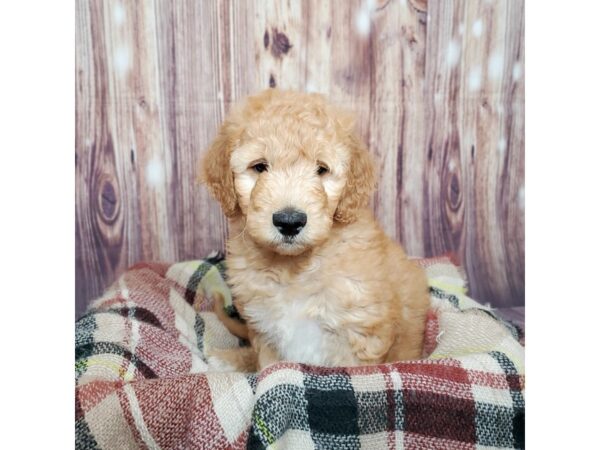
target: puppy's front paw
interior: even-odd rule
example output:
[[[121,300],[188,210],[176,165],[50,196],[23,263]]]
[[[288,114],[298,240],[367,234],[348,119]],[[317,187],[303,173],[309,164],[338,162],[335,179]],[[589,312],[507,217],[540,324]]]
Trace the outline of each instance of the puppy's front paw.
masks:
[[[207,361],[208,367],[207,372],[233,372],[237,370],[233,365],[228,362],[221,359],[217,356],[209,356]]]
[[[252,372],[256,371],[257,359],[257,355],[251,347],[236,347],[238,348],[224,349],[211,349],[204,354],[207,358],[208,370],[210,372]]]

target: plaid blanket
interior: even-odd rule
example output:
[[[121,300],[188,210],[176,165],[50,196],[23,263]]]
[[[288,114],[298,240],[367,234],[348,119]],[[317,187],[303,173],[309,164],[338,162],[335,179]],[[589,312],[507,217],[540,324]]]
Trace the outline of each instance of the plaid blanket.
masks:
[[[524,448],[524,352],[522,331],[496,317],[491,309],[467,298],[465,282],[458,268],[444,258],[421,260],[429,276],[432,304],[426,329],[426,359],[365,367],[327,368],[281,362],[255,374],[211,372],[204,355],[211,348],[231,348],[246,344],[228,332],[212,311],[212,299],[216,291],[229,300],[222,255],[214,254],[206,260],[172,264],[144,263],[131,268],[100,298],[76,324],[76,392],[75,417],[77,449],[113,449],[146,448],[156,449],[289,448],[353,449],[357,448],[450,449]]]

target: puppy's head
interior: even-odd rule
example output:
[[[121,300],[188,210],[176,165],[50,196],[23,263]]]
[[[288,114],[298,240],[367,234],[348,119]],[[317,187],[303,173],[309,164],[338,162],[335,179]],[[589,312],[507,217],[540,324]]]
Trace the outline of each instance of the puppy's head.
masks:
[[[374,166],[365,147],[355,133],[352,117],[330,106],[321,95],[269,90],[249,99],[225,120],[203,161],[201,177],[228,217],[240,216],[245,219],[245,234],[259,245],[285,255],[297,255],[325,241],[334,221],[349,223],[355,220],[358,210],[367,204],[375,183]]]

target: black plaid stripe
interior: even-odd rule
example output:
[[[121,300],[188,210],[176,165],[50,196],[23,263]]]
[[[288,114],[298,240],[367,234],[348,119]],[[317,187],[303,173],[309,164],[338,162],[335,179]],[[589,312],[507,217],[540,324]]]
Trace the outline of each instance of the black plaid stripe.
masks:
[[[78,358],[78,348],[82,346],[94,344],[94,333],[97,328],[96,318],[94,314],[89,314],[82,317],[76,322],[75,333],[75,354],[76,358],[75,365],[75,374],[76,382],[87,371],[87,358]]]
[[[217,251],[214,255],[208,257],[205,261],[213,265],[215,265],[219,264],[223,262],[225,257],[223,253],[221,251]]]
[[[388,390],[388,408],[393,408],[393,410],[388,410],[388,431],[405,431],[405,405],[404,398],[402,390]],[[389,425],[390,418],[393,412],[393,429],[390,423]],[[390,404],[390,393],[393,400],[393,404]]]
[[[204,339],[205,327],[205,323],[202,317],[197,313],[195,317],[194,330],[196,335],[197,341],[197,346],[200,351],[203,356],[204,354]]]
[[[216,268],[218,269],[221,276],[223,280],[227,280],[227,276],[225,260],[223,260],[215,264]]]
[[[311,435],[313,439],[316,449],[323,449],[356,450],[360,449],[360,443],[359,436],[354,434],[333,434],[316,432],[312,432]]]
[[[97,327],[96,318],[94,314],[86,314],[79,319],[76,323],[75,328],[75,346],[92,343],[94,342],[94,334]]]
[[[333,448],[350,449],[359,448],[360,444],[358,438],[360,430],[359,421],[359,408],[358,401],[351,383],[351,377],[344,372],[332,374],[320,374],[308,372],[304,375],[305,395],[307,402],[308,423],[310,427],[311,436],[317,448]]]
[[[227,280],[226,270],[225,255],[219,250],[215,255],[208,258],[204,261],[216,267],[219,272],[222,279]]]
[[[476,425],[477,443],[481,445],[496,447],[511,448],[514,446],[513,430],[514,412],[513,408],[485,403],[480,402],[476,402],[476,414],[475,421]]]
[[[430,293],[439,299],[446,300],[456,308],[462,311],[476,309],[480,311],[504,325],[509,331],[514,338],[518,341],[523,337],[523,331],[515,325],[499,316],[492,311],[482,308],[471,307],[464,309],[460,309],[458,297],[452,294],[450,294],[441,289],[429,286]]]
[[[82,319],[87,319],[91,317],[94,317],[99,314],[116,314],[132,320],[137,320],[146,324],[158,327],[162,329],[163,328],[161,323],[154,313],[147,309],[142,307],[134,307],[120,306],[115,308],[99,310],[101,309],[90,309],[85,315],[81,317],[77,323],[77,333],[79,333],[79,324]]]
[[[250,430],[246,446],[247,450],[261,450],[266,449],[268,444],[262,442],[259,433],[258,435],[254,426]]]
[[[141,307],[119,307],[121,308],[107,310],[107,312],[114,312],[119,314],[132,320],[137,320],[149,325],[155,326],[162,329],[162,325],[157,317],[149,310],[145,308]]]
[[[75,448],[78,450],[95,450],[100,448],[91,431],[87,423],[83,417],[75,421]]]
[[[392,374],[394,373],[399,377],[398,373],[394,371],[388,371],[388,369],[384,367],[384,378],[386,385],[386,389],[387,423],[386,431],[390,432],[399,431],[404,431],[405,423],[405,407],[403,393],[402,389],[394,389],[393,387]]]
[[[524,398],[521,389],[518,372],[512,361],[502,352],[493,351],[489,353],[498,363],[504,372],[508,384],[513,405],[512,431],[512,446],[517,449],[524,449],[525,441],[525,407]]]
[[[304,385],[307,389],[322,390],[345,390],[354,392],[350,376],[341,370],[337,373],[327,374],[320,374],[312,372],[304,372]],[[312,369],[307,366],[308,371]]]
[[[308,421],[312,432],[328,434],[359,434],[358,417],[358,407],[357,400],[352,390],[328,390],[306,389],[305,396],[308,403],[307,409],[308,413]]]
[[[246,378],[254,394],[256,394],[256,390],[258,383],[258,373],[252,373],[246,375]]]
[[[479,309],[483,312],[492,318],[501,323],[507,328],[515,340],[519,341],[522,336],[522,330],[517,326],[509,321],[506,320],[492,311],[484,309]]]
[[[309,418],[307,412],[308,404],[302,387],[288,384],[281,384],[273,387],[259,397],[255,404],[252,419],[252,425],[248,442],[248,448],[265,448],[282,437],[286,430],[292,429],[309,431]]]
[[[226,268],[224,256],[221,252],[217,252],[217,254],[208,258],[205,260],[201,261],[197,268],[190,277],[187,284],[185,294],[185,300],[191,305],[194,303],[198,287],[204,277],[211,269],[216,268],[223,280],[226,280]]]
[[[266,447],[283,436],[287,429],[310,431],[316,448],[334,448],[351,449],[360,448],[359,436],[387,431],[402,430],[404,426],[402,392],[395,390],[364,392],[354,392],[349,375],[341,374],[320,375],[313,373],[304,373],[305,389],[291,385],[278,385],[262,395],[256,403],[253,418],[253,424],[247,444],[248,448],[257,449]],[[296,399],[303,394],[306,401],[300,404]],[[250,384],[255,387],[256,380],[253,376]],[[389,408],[393,409],[391,416]]]
[[[449,301],[455,308],[459,309],[459,299],[454,295],[447,293],[444,291],[438,288],[432,287],[430,285],[429,289],[430,293],[434,295],[435,297]]]
[[[371,391],[369,392],[356,392],[356,399],[358,407],[358,427],[361,434],[370,434],[387,431],[389,423],[389,407],[394,407],[394,405],[390,405],[388,401],[388,391]]]
[[[78,391],[76,389],[75,398],[75,437],[76,449],[87,450],[98,449],[99,447],[85,419],[85,414],[82,408]]]
[[[185,299],[191,306],[194,302],[198,287],[202,279],[206,274],[213,266],[210,262],[202,261],[192,275],[190,277],[187,284],[185,294]]]
[[[115,354],[121,356],[129,361],[146,378],[157,378],[157,374],[136,355],[131,353],[129,350],[118,344],[110,342],[98,342],[76,346],[76,355],[77,364],[86,359],[94,355],[103,354]]]

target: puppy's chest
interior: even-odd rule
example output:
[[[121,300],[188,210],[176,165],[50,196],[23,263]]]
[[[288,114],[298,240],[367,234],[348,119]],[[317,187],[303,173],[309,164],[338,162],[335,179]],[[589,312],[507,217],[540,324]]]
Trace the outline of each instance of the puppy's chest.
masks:
[[[268,310],[260,311],[260,308],[253,314],[256,326],[263,334],[272,346],[276,348],[283,360],[302,362],[312,364],[326,364],[330,342],[333,338],[333,334],[327,330],[322,319],[308,313],[306,309],[307,299],[288,299],[284,308],[280,308],[276,311]]]
[[[312,292],[307,292],[297,286],[274,285],[270,295],[263,298],[256,298],[246,304],[244,314],[255,329],[261,333],[271,346],[277,349],[280,356],[283,360],[325,365],[330,361],[331,349],[336,347],[335,343],[341,338],[335,333],[330,318],[324,312],[323,304],[325,300],[323,289],[316,289]],[[313,286],[319,286],[318,280],[314,280]]]

